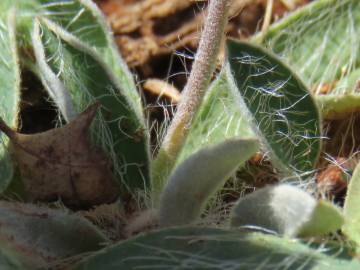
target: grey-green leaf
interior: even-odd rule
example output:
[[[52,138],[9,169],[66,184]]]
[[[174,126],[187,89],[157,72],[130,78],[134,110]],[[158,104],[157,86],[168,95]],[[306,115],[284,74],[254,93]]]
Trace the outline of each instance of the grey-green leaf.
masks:
[[[139,118],[129,99],[121,90],[120,83],[107,65],[102,60],[100,55],[94,50],[69,33],[47,20],[42,20],[41,27],[42,34],[41,38],[45,59],[38,58],[39,72],[45,78],[49,75],[40,68],[41,61],[46,62],[53,75],[55,73],[63,85],[62,90],[68,91],[76,111],[81,111],[89,104],[95,102],[101,102],[101,112],[97,117],[92,127],[92,136],[95,143],[104,149],[112,161],[116,175],[121,183],[124,191],[132,191],[137,188],[144,188],[149,182],[149,163],[148,135],[143,120]],[[32,34],[41,36],[39,32]],[[54,87],[53,91],[58,91]]]
[[[13,10],[4,14],[0,14],[0,75],[0,117],[11,127],[16,128],[17,124],[19,107],[20,91],[20,75],[16,44],[15,19],[15,14]],[[7,188],[11,181],[14,173],[13,165],[10,156],[8,146],[8,139],[1,133],[0,138],[0,194]]]
[[[183,161],[175,170],[169,178],[167,185],[161,196],[160,205],[160,226],[173,226],[189,224],[194,222],[200,215],[204,205],[209,197],[221,187],[224,183],[239,166],[250,158],[259,149],[258,141],[254,139],[229,139],[224,142],[214,146],[202,149]]]
[[[15,253],[23,254],[27,259],[42,264],[56,260],[92,251],[98,250],[108,241],[104,235],[93,225],[88,221],[81,217],[74,214],[69,214],[60,210],[51,209],[27,204],[0,202],[0,222],[1,226],[0,237],[13,249]]]
[[[105,249],[83,260],[72,268],[72,270],[111,270],[126,269],[130,270],[141,269],[157,270],[162,269],[234,269],[251,270],[255,269],[268,270],[276,269],[331,270],[357,270],[360,266],[360,262],[340,253],[343,247],[327,245],[321,247],[315,244],[313,248],[303,243],[292,239],[286,239],[257,233],[247,234],[234,230],[227,230],[207,228],[172,228],[148,233],[128,240]],[[336,251],[339,258],[335,257]],[[327,254],[322,252],[330,252]]]
[[[345,198],[344,209],[345,223],[342,229],[344,233],[360,247],[360,165],[358,164],[354,172],[347,190],[347,193]]]
[[[301,189],[288,185],[282,185],[270,186],[254,192],[240,199],[232,210],[231,227],[242,227],[257,228],[292,237],[297,236],[309,237],[310,236],[320,236],[337,230],[343,225],[343,218],[341,213],[336,207],[329,203],[322,201],[318,202],[310,195]]]
[[[321,146],[321,131],[319,111],[309,91],[302,81],[296,76],[294,72],[277,57],[262,48],[249,43],[232,40],[227,41],[227,55],[229,63],[228,79],[240,94],[240,104],[243,110],[248,112],[253,124],[254,129],[263,140],[266,148],[270,151],[270,155],[275,166],[292,174],[302,174],[312,172],[319,155]]]

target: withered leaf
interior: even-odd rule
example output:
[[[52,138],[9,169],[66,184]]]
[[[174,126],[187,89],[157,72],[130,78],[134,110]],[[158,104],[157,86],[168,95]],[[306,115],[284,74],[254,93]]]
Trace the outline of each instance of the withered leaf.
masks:
[[[26,194],[31,201],[52,201],[60,199],[67,205],[74,207],[88,207],[95,205],[114,201],[118,195],[119,191],[110,167],[109,159],[104,154],[101,150],[91,145],[88,134],[88,130],[100,104],[95,104],[90,106],[73,121],[61,127],[44,132],[30,135],[18,133],[10,128],[2,121],[0,121],[0,130],[4,132],[9,138],[12,144],[13,155],[19,167],[22,179],[24,183]]]

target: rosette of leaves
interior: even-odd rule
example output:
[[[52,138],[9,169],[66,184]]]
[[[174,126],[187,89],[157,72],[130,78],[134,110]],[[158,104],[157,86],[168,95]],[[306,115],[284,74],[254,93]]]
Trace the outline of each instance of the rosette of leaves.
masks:
[[[56,266],[65,269],[157,269],[161,268],[196,269],[282,269],[357,269],[360,263],[353,256],[358,239],[354,232],[358,228],[353,208],[352,195],[348,195],[345,212],[328,202],[318,200],[305,191],[291,185],[276,185],[261,189],[239,199],[224,222],[230,224],[222,229],[193,227],[201,220],[211,198],[234,172],[261,147],[269,152],[273,163],[287,176],[301,177],[313,171],[321,146],[320,118],[317,107],[307,87],[291,68],[276,56],[259,46],[231,40],[227,42],[227,63],[221,75],[211,88],[195,118],[194,124],[190,126],[189,136],[168,172],[161,177],[165,178],[157,204],[159,229],[102,249],[102,244],[109,242],[97,228],[78,216],[63,211],[15,203],[0,203],[0,266],[6,269],[32,269]],[[83,187],[92,195],[94,183],[103,182],[102,176],[114,173],[107,178],[111,198],[115,189],[111,180],[113,176],[130,191],[147,186],[150,164],[146,125],[132,79],[117,53],[101,15],[91,2],[84,0],[54,1],[47,0],[19,1],[2,1],[0,7],[7,11],[14,7],[18,15],[7,16],[8,28],[18,30],[18,45],[7,41],[10,62],[19,67],[13,53],[18,50],[20,62],[39,78],[58,110],[63,122],[68,122],[61,127],[37,134],[25,135],[17,132],[15,109],[9,118],[4,117],[0,127],[13,143],[13,152],[27,155],[17,157],[22,177],[28,179],[35,175],[39,182],[52,173],[33,173],[21,160],[39,166],[45,164],[55,172],[59,179],[66,175],[61,168],[67,168],[70,181],[64,182],[71,187],[70,191],[54,184],[72,198],[81,198],[78,193]],[[355,245],[324,240],[331,233],[342,228]],[[57,145],[64,141],[71,155],[59,155],[48,147],[52,139]],[[101,176],[88,183],[92,178],[76,175],[80,168],[89,168],[89,175]],[[17,70],[10,67],[6,72],[21,81]],[[12,91],[12,104],[17,108],[19,95]],[[79,187],[72,181],[76,177],[86,183]],[[9,40],[14,40],[14,32],[6,31]],[[98,163],[104,173],[99,173],[93,163]],[[85,110],[94,101],[99,102],[99,109],[94,105]],[[86,158],[81,157],[81,148],[85,148]],[[229,113],[221,114],[228,103]],[[41,145],[35,149],[30,148],[37,142]],[[237,115],[243,115],[242,121],[237,120]],[[10,149],[5,140],[4,149]],[[213,100],[224,102],[221,106]],[[86,136],[90,125],[90,137]]]

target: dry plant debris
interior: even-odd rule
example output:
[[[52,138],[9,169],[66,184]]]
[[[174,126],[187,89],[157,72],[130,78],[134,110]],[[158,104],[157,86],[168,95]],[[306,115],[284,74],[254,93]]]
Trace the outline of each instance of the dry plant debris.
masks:
[[[181,95],[178,89],[171,84],[168,83],[162,80],[156,79],[147,79],[143,86],[143,89],[150,92],[151,93],[160,97],[164,96],[166,98],[170,100],[172,104],[176,104],[180,101],[180,97]]]
[[[97,0],[98,4],[106,15],[117,39],[117,42],[122,53],[129,66],[134,67],[140,66],[148,62],[152,58],[160,55],[172,53],[176,50],[184,48],[188,48],[195,49],[199,40],[199,32],[202,27],[205,16],[207,1],[180,0],[146,0],[142,1],[128,0]],[[230,22],[227,29],[230,34],[235,37],[246,37],[251,34],[259,27],[258,22],[262,17],[266,7],[267,0],[234,0],[230,10]],[[306,4],[309,0],[302,0],[282,1],[278,0],[274,2],[273,14],[273,18],[279,18],[287,11],[301,5]]]
[[[11,129],[1,120],[0,130],[4,132],[9,138],[12,144],[14,158],[17,162],[25,187],[25,189],[31,201],[54,201],[61,199],[66,205],[77,208],[80,207],[87,207],[95,205],[114,201],[118,195],[118,188],[111,172],[109,162],[102,151],[91,146],[88,136],[88,131],[99,105],[95,104],[87,109],[74,120],[68,124],[60,128],[52,129],[48,131],[29,135],[25,134],[21,134]]]

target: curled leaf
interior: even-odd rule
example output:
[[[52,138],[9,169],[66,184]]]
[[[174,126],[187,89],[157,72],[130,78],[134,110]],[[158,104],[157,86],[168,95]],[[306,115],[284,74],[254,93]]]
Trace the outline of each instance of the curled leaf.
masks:
[[[34,25],[34,28],[32,36],[32,40],[33,44],[34,52],[37,62],[37,64],[42,82],[50,96],[53,99],[66,121],[72,120],[76,117],[76,113],[72,102],[70,93],[66,88],[64,84],[52,70],[48,64],[45,55],[45,51],[44,47],[42,43],[40,32],[40,24],[36,18]]]
[[[317,202],[316,199],[301,189],[288,185],[282,185],[270,186],[254,192],[240,199],[233,209],[231,221],[231,227],[237,227],[244,226],[244,227],[264,229],[280,234],[292,237],[297,236],[301,236],[305,237],[322,235],[335,231],[341,227],[343,223],[343,218],[341,212],[334,206],[324,201]]]
[[[27,135],[18,133],[9,128],[4,122],[0,122],[0,128],[9,138],[12,143],[14,156],[18,164],[25,187],[26,192],[31,200],[52,201],[60,198],[67,204],[76,207],[86,207],[98,204],[114,201],[118,194],[118,189],[110,169],[109,161],[102,151],[91,146],[88,136],[88,130],[95,115],[98,105],[96,104],[91,106],[70,123],[60,128],[54,129],[41,133]]]
[[[224,183],[239,166],[250,158],[258,149],[258,141],[255,139],[229,139],[224,142],[214,146],[202,149],[185,160],[176,168],[170,177],[166,187],[161,196],[160,205],[160,226],[172,226],[189,224],[194,222],[199,217],[208,198],[221,187]]]
[[[20,94],[20,72],[16,45],[15,13],[11,10],[5,14],[8,15],[0,14],[0,51],[1,55],[0,60],[0,115],[5,122],[11,127],[16,128],[18,119]],[[14,173],[14,169],[8,149],[8,140],[4,134],[0,134],[0,194],[10,185]]]

